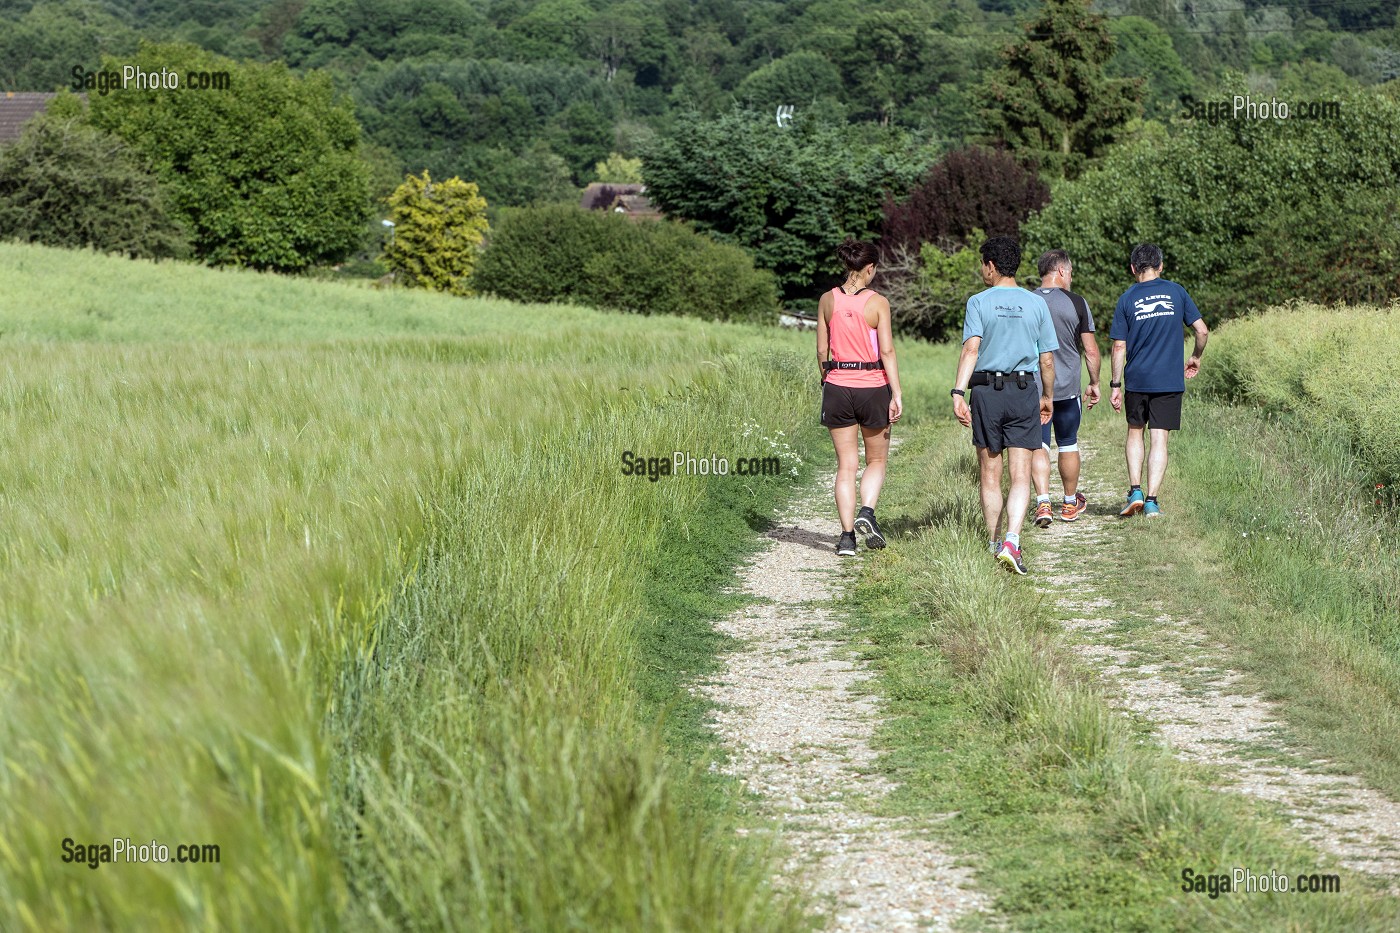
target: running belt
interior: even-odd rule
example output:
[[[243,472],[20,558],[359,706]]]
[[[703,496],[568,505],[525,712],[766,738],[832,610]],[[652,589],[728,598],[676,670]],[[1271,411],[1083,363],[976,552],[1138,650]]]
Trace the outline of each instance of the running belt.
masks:
[[[969,387],[990,385],[997,390],[1001,390],[1004,386],[1004,380],[1008,377],[1015,377],[1018,389],[1025,389],[1027,385],[1027,378],[1034,379],[1037,374],[1033,371],[1012,371],[1008,372],[996,371],[974,371],[969,381]]]
[[[828,360],[823,363],[823,368],[829,371],[833,369],[848,370],[882,370],[885,368],[882,360],[877,360],[873,362],[857,361],[846,361]]]

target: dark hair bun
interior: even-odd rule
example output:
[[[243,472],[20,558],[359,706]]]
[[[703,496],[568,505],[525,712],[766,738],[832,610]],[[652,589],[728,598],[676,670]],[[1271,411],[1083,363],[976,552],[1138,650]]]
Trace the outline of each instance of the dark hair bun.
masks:
[[[848,239],[837,247],[836,252],[837,257],[848,271],[855,271],[878,261],[879,253],[875,246],[868,242]]]

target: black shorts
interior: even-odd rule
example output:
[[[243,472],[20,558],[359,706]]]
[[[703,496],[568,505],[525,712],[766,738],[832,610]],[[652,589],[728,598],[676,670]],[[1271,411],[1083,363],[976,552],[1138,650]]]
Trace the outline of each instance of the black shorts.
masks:
[[[973,442],[976,447],[985,448],[992,454],[1000,454],[1005,447],[1035,450],[1042,448],[1042,428],[1040,420],[1040,391],[1034,380],[1028,380],[1025,389],[1018,388],[1013,378],[1006,381],[1001,390],[989,385],[973,386],[970,391]]]
[[[826,382],[823,386],[820,423],[829,428],[839,428],[858,424],[866,428],[884,428],[890,424],[889,409],[892,398],[892,390],[889,385],[863,388],[849,387]]]
[[[1126,391],[1124,397],[1124,410],[1128,424],[1134,427],[1147,426],[1151,429],[1170,430],[1180,430],[1183,392],[1145,393]]]

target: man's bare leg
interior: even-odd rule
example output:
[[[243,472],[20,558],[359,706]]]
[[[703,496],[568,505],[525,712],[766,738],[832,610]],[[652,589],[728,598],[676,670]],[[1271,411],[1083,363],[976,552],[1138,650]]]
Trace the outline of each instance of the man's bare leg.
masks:
[[[1146,494],[1149,498],[1157,496],[1166,471],[1168,460],[1168,443],[1169,431],[1162,429],[1150,429],[1150,449],[1148,457],[1148,483],[1146,489]]]
[[[1032,454],[1031,450],[1020,448],[1008,448],[1008,461],[1011,478],[1009,494],[1006,499],[1006,533],[1020,535],[1030,500],[1030,478]]]
[[[1033,452],[1031,468],[1031,478],[1037,498],[1044,496],[1049,496],[1051,466],[1048,448],[1042,447]]]
[[[989,542],[999,542],[999,524],[1001,520],[1004,502],[1002,487],[1002,457],[1000,453],[994,455],[989,453],[987,448],[977,447],[979,466],[981,503]]]
[[[1074,497],[1078,491],[1078,485],[1081,468],[1081,457],[1078,450],[1068,452],[1060,452],[1058,458],[1058,467],[1063,487],[1064,496],[1068,499]]]
[[[1141,485],[1141,477],[1144,458],[1144,442],[1145,426],[1137,426],[1129,425],[1128,428],[1125,452],[1130,485],[1135,486]]]

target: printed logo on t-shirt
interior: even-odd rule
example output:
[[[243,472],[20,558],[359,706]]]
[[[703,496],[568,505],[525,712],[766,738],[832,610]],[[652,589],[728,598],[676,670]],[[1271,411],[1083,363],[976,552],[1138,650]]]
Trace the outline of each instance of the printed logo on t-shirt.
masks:
[[[1175,307],[1171,296],[1167,294],[1156,294],[1134,300],[1134,320],[1139,321],[1160,316],[1169,316],[1175,314]]]
[[[998,304],[994,306],[994,310],[999,318],[1014,318],[1019,319],[1023,317],[1026,309],[1018,305],[1005,306]]]

